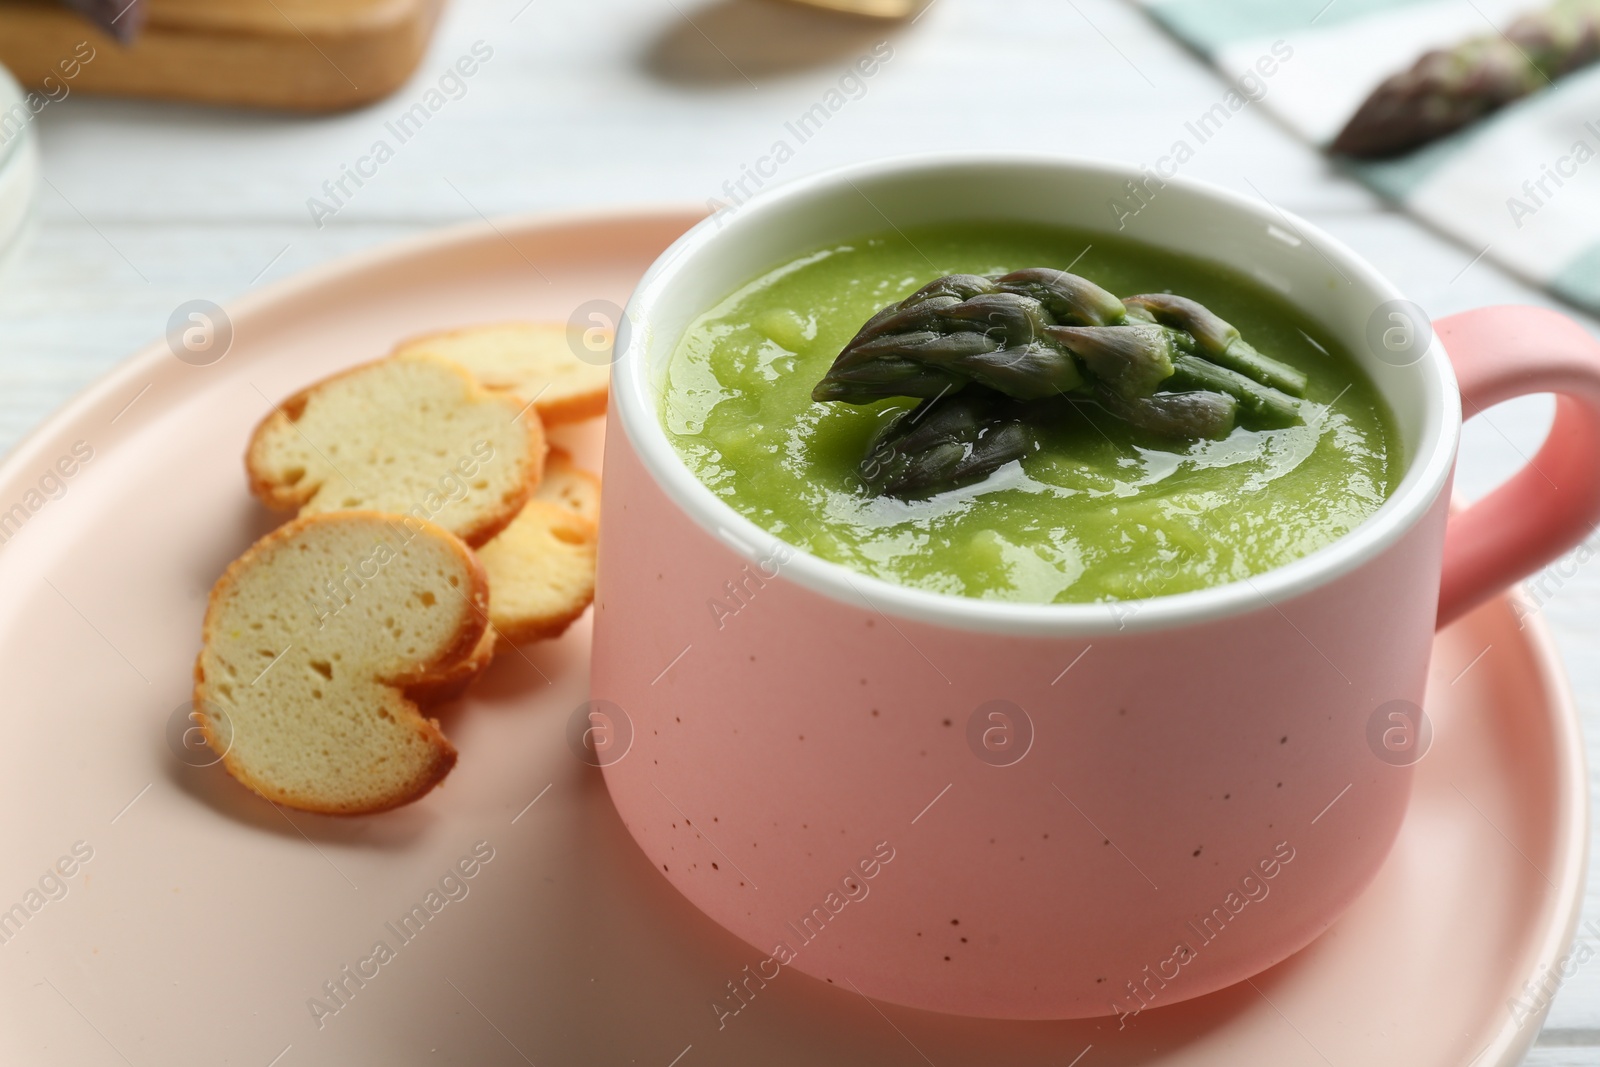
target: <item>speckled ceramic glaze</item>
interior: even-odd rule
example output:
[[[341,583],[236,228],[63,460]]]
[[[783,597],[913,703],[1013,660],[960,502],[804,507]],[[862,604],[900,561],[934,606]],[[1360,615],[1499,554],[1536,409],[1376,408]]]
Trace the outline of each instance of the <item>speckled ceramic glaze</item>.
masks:
[[[983,156],[900,160],[807,178],[702,223],[663,254],[635,291],[620,336],[607,441],[589,739],[623,820],[657,869],[697,906],[752,946],[751,963],[729,995],[745,997],[789,968],[886,1000],[937,1011],[1005,1018],[1063,1018],[1130,1013],[1198,996],[1253,975],[1306,945],[1336,919],[1378,870],[1405,814],[1413,764],[1429,733],[1420,711],[1434,630],[1583,537],[1600,514],[1600,349],[1570,320],[1537,309],[1487,309],[1428,325],[1362,260],[1311,225],[1220,190],[1175,181],[1153,190],[1134,169],[1053,158]],[[681,464],[658,423],[656,377],[687,321],[752,276],[817,244],[895,226],[984,217],[1110,229],[1121,214],[1131,236],[1248,271],[1286,294],[1354,350],[1396,414],[1409,466],[1397,493],[1357,531],[1324,550],[1252,580],[1167,598],[1111,605],[1024,605],[941,596],[871,580],[783,545],[720,502]],[[1529,470],[1454,519],[1448,501],[1461,413],[1536,390],[1564,393],[1551,437]],[[1132,217],[1107,209],[1140,188],[1143,207]]]

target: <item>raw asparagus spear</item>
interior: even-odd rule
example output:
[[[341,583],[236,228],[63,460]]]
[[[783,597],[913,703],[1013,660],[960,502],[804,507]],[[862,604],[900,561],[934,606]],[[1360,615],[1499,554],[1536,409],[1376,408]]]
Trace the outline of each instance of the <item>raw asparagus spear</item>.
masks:
[[[1544,88],[1556,78],[1600,59],[1600,0],[1560,0],[1545,9],[1521,16],[1503,31],[1469,39],[1453,47],[1426,53],[1409,69],[1386,79],[1363,103],[1331,145],[1334,151],[1361,158],[1380,158],[1400,154],[1452,132],[1513,101]]]

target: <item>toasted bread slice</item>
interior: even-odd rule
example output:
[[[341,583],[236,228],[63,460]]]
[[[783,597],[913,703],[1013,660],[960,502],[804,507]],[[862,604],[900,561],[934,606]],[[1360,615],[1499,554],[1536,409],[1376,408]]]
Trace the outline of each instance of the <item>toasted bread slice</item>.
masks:
[[[511,522],[537,485],[546,447],[540,421],[513,397],[484,389],[465,369],[441,360],[417,358],[371,362],[318,382],[287,400],[259,424],[247,449],[246,464],[253,492],[272,507],[298,509],[301,516],[346,509],[370,509],[435,522],[473,545],[483,544]]]
[[[540,484],[525,510],[534,509],[523,526],[513,525],[478,551],[491,585],[491,622],[475,652],[444,679],[408,690],[408,695],[425,706],[458,698],[492,661],[500,639],[523,641],[558,636],[583,611],[593,596],[593,559],[582,547],[574,551],[572,539],[580,546],[592,539],[591,531],[560,518],[554,511],[564,511],[591,524],[598,522],[600,481],[594,474],[576,467],[569,453],[558,446],[551,447]],[[496,617],[493,612],[496,588],[501,589],[502,612]],[[532,580],[535,590],[525,587]],[[510,633],[499,633],[503,625]]]
[[[573,332],[562,323],[509,322],[472,327],[420,336],[401,343],[393,354],[400,358],[425,357],[449,359],[470,371],[487,388],[518,396],[532,405],[546,425],[569,423],[605,414],[609,379],[610,331]]]
[[[490,623],[502,639],[516,643],[558,637],[591,603],[594,593],[598,527],[564,503],[534,498],[508,528],[478,551],[490,581]]]
[[[576,466],[570,454],[559,446],[551,446],[540,483],[532,498],[562,505],[578,515],[594,523],[599,521],[601,483],[597,476]]]
[[[195,673],[194,702],[203,732],[233,777],[268,800],[311,812],[345,815],[381,811],[416,800],[444,778],[456,761],[456,752],[432,719],[424,718],[405,692],[444,678],[479,647],[486,625],[488,588],[483,569],[464,542],[437,525],[366,510],[300,517],[261,539],[227,569],[211,591]]]
[[[460,697],[493,660],[497,646],[497,634],[492,626],[486,625],[482,637],[470,656],[435,679],[407,686],[406,696],[424,709],[454,700]]]

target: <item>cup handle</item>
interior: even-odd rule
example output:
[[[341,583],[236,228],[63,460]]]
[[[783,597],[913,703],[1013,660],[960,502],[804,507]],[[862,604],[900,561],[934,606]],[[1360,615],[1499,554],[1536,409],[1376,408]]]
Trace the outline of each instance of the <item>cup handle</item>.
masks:
[[[1600,522],[1600,343],[1570,317],[1542,308],[1500,305],[1438,319],[1433,328],[1446,346],[1459,381],[1464,419],[1516,396],[1547,392],[1558,394],[1555,421],[1538,454],[1506,483],[1448,520],[1437,623],[1441,628],[1505,588],[1551,562],[1585,538]]]

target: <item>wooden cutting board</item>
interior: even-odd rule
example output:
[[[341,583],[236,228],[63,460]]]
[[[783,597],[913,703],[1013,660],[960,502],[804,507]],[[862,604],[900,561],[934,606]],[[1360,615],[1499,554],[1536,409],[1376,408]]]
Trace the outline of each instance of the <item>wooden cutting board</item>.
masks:
[[[90,53],[79,44],[87,41],[94,54],[66,84],[74,91],[312,111],[349,108],[378,99],[400,86],[420,62],[444,0],[150,0],[147,20],[138,41],[125,48],[65,8],[47,0],[0,0],[0,60],[25,86],[42,87],[47,77],[62,78],[74,60]]]

